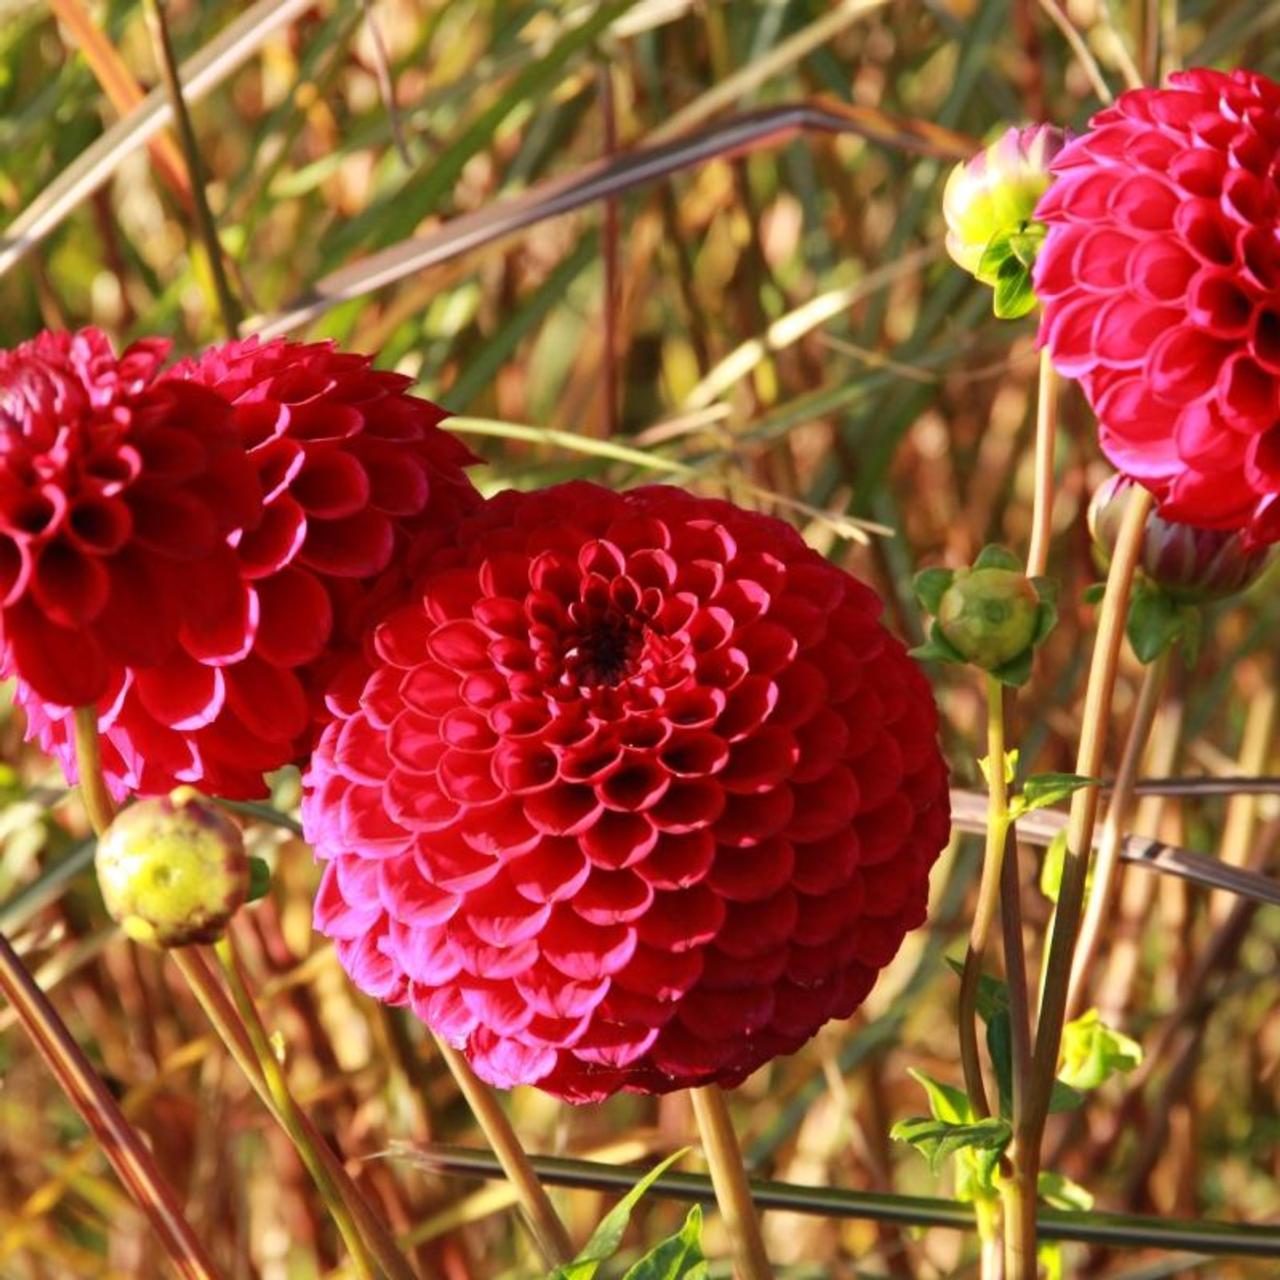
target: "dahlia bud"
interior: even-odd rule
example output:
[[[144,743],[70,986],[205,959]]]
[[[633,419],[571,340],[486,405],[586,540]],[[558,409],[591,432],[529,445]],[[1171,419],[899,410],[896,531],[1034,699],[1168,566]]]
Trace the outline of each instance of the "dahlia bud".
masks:
[[[141,800],[120,812],[99,842],[95,859],[99,882],[107,910],[132,940],[166,949],[216,941],[250,894],[251,870],[239,826],[189,787],[181,787],[166,796]]]
[[[920,657],[979,666],[1009,684],[1021,684],[1028,678],[1033,650],[1041,643],[1056,621],[1053,586],[1048,580],[1026,578],[1016,558],[1002,547],[985,547],[971,568],[926,570],[916,577],[915,591],[923,607],[935,617],[928,643],[914,652]]]
[[[1008,129],[1001,137],[968,161],[954,167],[944,190],[943,211],[948,230],[945,244],[951,257],[962,268],[996,289],[996,314],[1009,319],[1027,313],[1035,303],[1029,276],[1045,228],[1033,218],[1037,203],[1051,182],[1049,164],[1069,139],[1068,132],[1047,124]]]
[[[1147,517],[1139,567],[1146,579],[1178,603],[1201,604],[1230,596],[1244,590],[1260,575],[1269,558],[1269,546],[1246,548],[1240,531],[1200,528],[1163,518],[1153,511]],[[1136,488],[1136,481],[1116,473],[1096,490],[1089,505],[1087,519],[1100,568],[1108,567],[1126,510]]]

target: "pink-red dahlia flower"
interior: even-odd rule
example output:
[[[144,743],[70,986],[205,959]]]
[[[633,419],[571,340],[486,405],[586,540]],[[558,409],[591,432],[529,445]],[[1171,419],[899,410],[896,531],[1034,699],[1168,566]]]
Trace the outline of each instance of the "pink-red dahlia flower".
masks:
[[[0,354],[0,617],[4,674],[19,679],[23,700],[66,709],[114,696],[124,668],[153,668],[178,652],[191,652],[193,662],[222,663],[235,659],[242,647],[203,608],[204,583],[236,578],[235,557],[226,540],[257,520],[260,503],[259,483],[239,441],[229,406],[222,397],[200,386],[161,380],[159,372],[169,344],[155,340],[139,342],[117,357],[102,332],[90,330],[44,335]]]
[[[1170,76],[1168,88],[1131,90],[1093,118],[1090,130],[1067,147],[1052,166],[1057,177],[1035,212],[1050,228],[1035,265],[1035,288],[1044,305],[1041,335],[1060,371],[1079,380],[1099,419],[1101,446],[1116,467],[1154,492],[1164,518],[1203,527],[1241,530],[1252,544],[1280,540],[1280,138],[1280,86],[1259,74],[1198,69]]]
[[[378,998],[409,1008],[468,1055],[480,1076],[501,1087],[528,1082],[570,1100],[599,1099],[621,1089],[655,1093],[714,1081],[731,1085],[776,1055],[796,1050],[828,1019],[849,1016],[925,911],[928,871],[949,833],[948,790],[932,695],[920,670],[878,620],[882,605],[873,592],[817,555],[781,521],[661,486],[617,494],[583,482],[529,494],[508,492],[488,502],[430,567],[413,599],[385,617],[374,634],[375,664],[362,688],[348,690],[311,759],[303,823],[326,866],[314,913],[357,986]]]
[[[368,357],[338,352],[332,345],[249,340],[225,343],[171,370],[160,385],[173,395],[198,397],[222,405],[261,495],[252,523],[232,535],[216,573],[192,573],[186,582],[203,630],[218,641],[206,649],[185,644],[149,666],[125,668],[99,704],[105,771],[114,790],[156,795],[188,782],[216,795],[244,798],[264,794],[263,773],[301,759],[312,745],[324,689],[336,668],[361,650],[364,621],[373,601],[393,593],[413,564],[415,547],[450,529],[480,499],[462,469],[475,459],[460,441],[438,428],[445,411],[407,393],[409,378],[373,368]],[[65,708],[51,707],[18,693],[43,747],[58,755],[71,775],[74,763],[71,721]]]

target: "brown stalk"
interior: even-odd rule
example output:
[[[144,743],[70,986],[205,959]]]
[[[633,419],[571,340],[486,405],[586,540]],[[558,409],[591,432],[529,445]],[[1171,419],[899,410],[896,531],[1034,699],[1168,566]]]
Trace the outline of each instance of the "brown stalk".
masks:
[[[81,0],[49,0],[49,6],[78,46],[117,116],[126,117],[143,103],[146,95],[110,41],[93,20]],[[193,196],[185,163],[172,137],[162,132],[148,143],[155,168],[186,213],[193,211]]]
[[[522,194],[457,217],[436,230],[402,241],[325,276],[278,314],[251,318],[251,328],[265,338],[287,333],[311,322],[339,303],[374,292],[411,275],[502,240],[536,224],[616,196],[706,162],[780,146],[803,134],[855,134],[873,142],[945,159],[958,159],[970,156],[979,144],[969,137],[926,122],[892,116],[877,109],[819,96],[803,102],[744,113],[699,131],[664,142],[649,143],[580,169],[577,173],[539,183]]]

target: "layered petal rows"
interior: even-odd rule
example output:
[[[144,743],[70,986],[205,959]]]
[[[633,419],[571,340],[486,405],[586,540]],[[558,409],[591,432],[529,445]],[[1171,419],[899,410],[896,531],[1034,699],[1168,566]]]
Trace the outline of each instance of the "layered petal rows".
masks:
[[[1166,518],[1204,527],[1242,530],[1254,544],[1280,540],[1280,135],[1280,86],[1259,74],[1198,69],[1170,76],[1167,88],[1131,90],[1094,117],[1089,131],[1066,147],[1053,165],[1056,180],[1036,208],[1049,230],[1035,266],[1035,287],[1044,304],[1041,335],[1060,371],[1080,381],[1099,419],[1102,447],[1115,466],[1153,491]]]
[[[503,493],[464,524],[454,547],[437,555],[414,596],[376,628],[374,667],[363,685],[340,691],[306,780],[304,827],[326,866],[314,913],[355,983],[375,997],[407,1007],[468,1054],[480,1076],[501,1087],[528,1082],[575,1102],[620,1091],[661,1092],[706,1082],[735,1083],[775,1055],[794,1051],[828,1019],[849,1016],[925,911],[928,871],[949,833],[946,768],[936,743],[937,714],[924,675],[877,619],[882,606],[873,592],[817,555],[780,521],[660,486],[618,494],[579,482],[533,494]]]
[[[360,653],[366,616],[373,602],[402,585],[414,562],[414,547],[451,530],[462,514],[480,500],[462,469],[475,459],[457,439],[438,428],[444,411],[406,393],[410,379],[372,368],[368,357],[337,352],[331,345],[249,340],[223,344],[165,374],[157,394],[217,405],[254,490],[253,517],[229,532],[217,561],[187,578],[189,600],[180,645],[154,644],[123,667],[98,702],[106,774],[116,793],[156,794],[188,782],[217,795],[245,798],[264,794],[263,773],[303,758],[314,740],[323,689],[344,661]],[[19,690],[33,730],[73,777],[74,745],[69,711]],[[140,601],[135,626],[142,635],[150,633],[150,599]]]
[[[116,698],[126,668],[151,665],[187,648],[212,661],[230,661],[240,648],[240,639],[211,633],[202,623],[206,583],[236,578],[235,555],[226,540],[257,520],[261,494],[254,470],[240,445],[231,410],[222,397],[196,385],[163,381],[159,373],[169,345],[161,340],[140,341],[117,358],[103,333],[92,330],[44,335],[0,355],[0,615],[4,674],[18,678],[23,703],[64,708]]]

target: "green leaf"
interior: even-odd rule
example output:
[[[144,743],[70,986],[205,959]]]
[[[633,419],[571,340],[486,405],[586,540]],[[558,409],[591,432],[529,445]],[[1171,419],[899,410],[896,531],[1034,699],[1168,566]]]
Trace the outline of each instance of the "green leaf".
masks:
[[[1083,602],[1089,604],[1095,604],[1100,603],[1105,594],[1105,583],[1098,582],[1093,584],[1086,588],[1082,595]]]
[[[1006,1117],[1012,1116],[1012,1083],[1013,1079],[1011,1018],[1007,1007],[994,1014],[987,1022],[987,1043],[989,1055],[996,1076],[1000,1115]]]
[[[979,553],[973,563],[973,569],[999,569],[1022,573],[1023,563],[1013,552],[998,544],[986,544]]]
[[[1050,1114],[1059,1114],[1073,1111],[1079,1109],[1085,1101],[1085,1094],[1059,1079],[1054,1082],[1050,1097],[1049,1110]]]
[[[1010,812],[1015,817],[1034,810],[1050,806],[1070,797],[1074,792],[1088,786],[1097,785],[1098,779],[1076,774],[1051,772],[1029,776],[1024,783],[1021,792],[1010,802]]]
[[[1136,1041],[1104,1024],[1095,1008],[1064,1026],[1062,1045],[1063,1066],[1059,1078],[1076,1089],[1087,1090],[1096,1088],[1114,1074],[1122,1074],[1134,1070],[1143,1060],[1143,1050]]]
[[[990,1021],[992,1017],[1009,1008],[1008,988],[1004,982],[987,974],[981,974],[979,978],[977,998],[977,1010],[984,1023]],[[964,963],[949,957],[945,961],[957,976],[963,978]]]
[[[954,571],[943,567],[932,567],[924,570],[916,574],[912,583],[914,595],[924,611],[931,615],[938,613],[942,597],[950,586],[954,578]]]
[[[927,1159],[933,1172],[937,1173],[946,1158],[960,1151],[971,1151],[994,1154],[996,1161],[1012,1139],[1012,1131],[1008,1121],[994,1117],[964,1124],[950,1123],[932,1118],[914,1117],[895,1124],[890,1135],[894,1140],[902,1141],[916,1147]]]
[[[1016,319],[1026,315],[1036,306],[1037,300],[1032,284],[1030,269],[1011,252],[1000,266],[994,286],[994,314],[1000,319]]]
[[[1135,588],[1128,615],[1126,633],[1135,654],[1144,664],[1153,662],[1163,652],[1185,636],[1186,622],[1182,608],[1165,593],[1145,584],[1139,584]]]
[[[266,897],[270,890],[271,884],[271,869],[268,863],[263,859],[255,856],[249,858],[249,885],[246,898],[246,903],[253,903]]]
[[[1039,885],[1041,892],[1052,902],[1056,903],[1060,889],[1067,845],[1066,829],[1055,835],[1045,852],[1040,870]]]
[[[974,1118],[970,1102],[964,1091],[939,1081],[915,1068],[909,1068],[907,1073],[925,1089],[931,1112],[935,1119],[949,1123],[964,1123]]]
[[[1042,1171],[1038,1176],[1038,1190],[1040,1198],[1051,1206],[1062,1210],[1088,1212],[1093,1208],[1094,1197],[1088,1190],[1058,1172]]]
[[[616,1253],[630,1219],[631,1213],[645,1193],[657,1178],[688,1152],[686,1148],[673,1154],[641,1178],[635,1185],[602,1220],[586,1245],[573,1261],[556,1268],[549,1276],[547,1280],[592,1280],[601,1264]]]
[[[680,1231],[675,1235],[661,1242],[627,1271],[622,1280],[707,1280],[708,1266],[701,1247],[702,1211],[700,1205],[694,1205],[690,1210]]]
[[[1005,752],[1004,763],[1004,780],[1006,784],[1012,783],[1016,776],[1017,767],[1020,753],[1016,747]],[[984,779],[989,785],[991,781],[990,764],[989,757],[984,756],[979,758],[978,762],[980,770]]]

